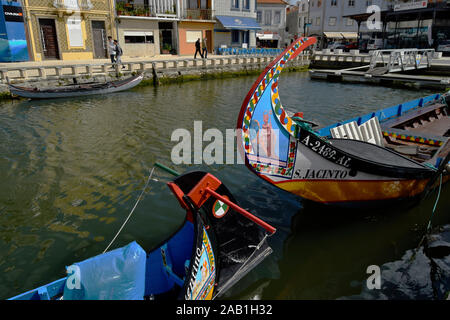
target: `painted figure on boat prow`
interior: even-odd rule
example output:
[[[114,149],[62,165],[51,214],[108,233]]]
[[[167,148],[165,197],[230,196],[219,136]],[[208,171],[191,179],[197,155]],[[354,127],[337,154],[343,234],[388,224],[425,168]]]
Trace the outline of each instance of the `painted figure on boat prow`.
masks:
[[[418,197],[436,182],[436,177],[443,173],[443,182],[448,181],[448,172],[440,164],[445,161],[450,149],[447,131],[450,126],[447,101],[450,95],[434,95],[375,112],[321,129],[313,132],[310,121],[303,120],[303,113],[297,113],[291,118],[283,108],[278,89],[279,77],[286,64],[309,46],[316,42],[316,38],[300,38],[295,41],[266,68],[253,85],[242,105],[238,120],[237,127],[242,132],[240,145],[245,155],[246,164],[252,171],[265,180],[283,189],[309,200],[321,203],[348,206],[365,206],[376,201],[390,201]],[[442,132],[438,130],[442,126]]]

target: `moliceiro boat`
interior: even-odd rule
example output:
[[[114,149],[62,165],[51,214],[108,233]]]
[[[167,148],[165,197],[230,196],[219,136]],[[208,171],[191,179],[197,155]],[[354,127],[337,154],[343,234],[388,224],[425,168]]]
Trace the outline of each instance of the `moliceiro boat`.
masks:
[[[268,235],[277,231],[273,227],[238,206],[235,199],[226,187],[214,176],[204,172],[196,171],[179,176],[167,184],[187,213],[185,221],[176,232],[156,248],[146,251],[134,241],[124,247],[113,250],[67,267],[68,276],[43,286],[11,298],[11,300],[54,300],[58,299],[71,300],[93,300],[100,299],[115,300],[164,299],[209,300],[223,295],[226,291],[272,252],[266,241]]]
[[[126,79],[102,83],[95,82],[93,83],[77,84],[45,89],[31,88],[14,85],[9,85],[10,93],[25,98],[36,99],[64,98],[93,95],[106,94],[127,90],[137,86],[143,79],[144,75],[139,73],[138,75],[130,77]]]
[[[419,199],[432,187],[449,179],[450,121],[448,116],[450,99],[450,93],[433,95],[405,103],[328,126],[319,130],[313,130],[314,124],[303,119],[302,113],[290,115],[285,111],[281,103],[278,86],[280,74],[288,62],[309,46],[316,42],[316,38],[299,38],[268,66],[255,82],[243,102],[236,127],[242,131],[239,145],[242,149],[247,167],[260,177],[282,189],[314,202],[343,206],[361,206],[384,205],[390,201]]]

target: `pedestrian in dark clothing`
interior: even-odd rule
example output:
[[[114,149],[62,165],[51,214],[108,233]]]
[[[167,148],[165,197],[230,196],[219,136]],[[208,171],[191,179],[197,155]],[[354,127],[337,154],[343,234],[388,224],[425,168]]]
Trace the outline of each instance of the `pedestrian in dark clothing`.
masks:
[[[199,39],[195,42],[195,46],[196,50],[194,55],[194,59],[196,59],[197,52],[198,53],[199,53],[202,59],[203,57],[203,53],[202,55],[201,49],[200,38],[197,38]]]
[[[123,54],[123,51],[119,44],[117,40],[114,40],[115,49],[116,57],[116,62],[117,64],[121,64],[122,63],[121,58]],[[122,69],[126,67],[124,66],[122,66]]]

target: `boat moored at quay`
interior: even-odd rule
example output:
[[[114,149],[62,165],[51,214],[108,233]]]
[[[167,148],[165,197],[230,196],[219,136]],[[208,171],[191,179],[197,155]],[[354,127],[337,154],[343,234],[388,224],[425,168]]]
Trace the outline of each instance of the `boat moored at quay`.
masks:
[[[168,186],[186,213],[185,220],[173,234],[153,249],[145,250],[134,241],[123,247],[106,252],[67,267],[68,276],[11,298],[10,300],[164,300],[170,299],[191,300],[211,300],[222,296],[245,275],[271,254],[272,250],[267,243],[267,236],[275,233],[276,229],[238,206],[233,196],[222,182],[212,175],[201,171],[194,171],[182,175],[169,182]]]
[[[313,38],[301,38],[293,43],[268,66],[256,81],[248,93],[242,105],[236,127],[242,131],[240,145],[244,154],[247,167],[261,178],[282,189],[314,202],[331,205],[357,207],[362,206],[382,206],[393,201],[420,199],[434,186],[445,183],[449,177],[449,154],[450,148],[449,137],[450,123],[449,114],[450,93],[432,95],[327,126],[318,130],[313,129],[315,124],[304,119],[301,112],[291,115],[282,106],[279,94],[279,78],[281,72],[288,62],[317,40]]]

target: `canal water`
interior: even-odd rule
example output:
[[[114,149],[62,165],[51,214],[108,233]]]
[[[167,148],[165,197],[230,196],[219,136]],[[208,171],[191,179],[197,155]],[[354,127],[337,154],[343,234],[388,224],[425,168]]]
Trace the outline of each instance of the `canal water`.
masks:
[[[181,172],[188,170],[206,170],[214,174],[226,184],[242,206],[276,227],[279,231],[268,240],[275,252],[233,288],[226,297],[237,299],[332,299],[359,294],[368,276],[366,267],[400,259],[406,251],[418,245],[430,217],[437,193],[430,194],[420,206],[408,209],[349,211],[314,206],[259,179],[243,165],[172,165],[170,155],[175,142],[170,141],[174,129],[183,128],[193,131],[194,121],[201,120],[203,129],[216,128],[223,132],[235,127],[241,103],[256,77],[251,76],[231,79],[200,81],[156,87],[137,88],[131,91],[103,96],[74,99],[38,101],[0,101],[0,298],[4,299],[65,276],[65,266],[101,253],[109,243],[136,202],[154,162],[159,161]],[[311,81],[307,73],[285,73],[280,80],[280,93],[284,106],[291,111],[303,111],[306,118],[324,125],[430,94],[430,91],[405,90],[363,85]],[[119,247],[135,240],[144,248],[149,249],[158,244],[182,223],[185,215],[165,184],[171,178],[168,174],[158,171],[131,219],[112,247]],[[433,221],[435,225],[449,223],[450,193],[448,188],[443,188]]]

